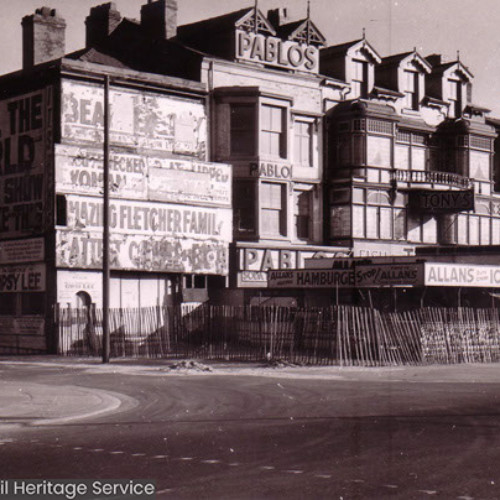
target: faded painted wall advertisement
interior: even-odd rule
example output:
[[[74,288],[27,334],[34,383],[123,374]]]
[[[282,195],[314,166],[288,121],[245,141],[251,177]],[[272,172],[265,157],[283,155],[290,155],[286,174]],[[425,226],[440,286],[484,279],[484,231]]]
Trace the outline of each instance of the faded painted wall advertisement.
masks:
[[[35,265],[13,266],[6,266],[0,267],[0,292],[8,292],[12,293],[19,292],[32,292],[45,291],[46,285],[46,271],[45,264],[33,264]]]
[[[109,208],[111,232],[117,234],[142,234],[150,236],[160,236],[183,237],[206,240],[210,240],[230,243],[232,236],[232,213],[230,209],[218,208],[210,208],[138,201],[112,200]],[[102,228],[103,214],[103,201],[96,198],[73,196],[69,195],[67,199],[67,227],[77,231],[90,231],[94,228]]]
[[[51,98],[51,89],[49,88],[0,102],[0,239],[26,235],[42,231],[44,222],[44,200],[45,192],[44,167],[46,162],[45,137],[47,122],[46,112]]]
[[[155,236],[112,234],[110,238],[110,265],[112,269],[151,271],[160,272],[173,272],[215,274],[228,274],[228,246],[226,242],[215,241],[210,239],[202,240],[197,240],[190,238],[183,238]],[[102,232],[82,232],[57,230],[57,254],[56,265],[63,267],[91,269],[102,269]]]
[[[31,238],[29,239],[5,241],[0,241],[0,264],[27,262],[40,261],[44,260],[44,238]]]
[[[110,89],[110,141],[114,144],[172,153],[193,155],[201,159],[205,158],[207,130],[206,117],[203,103],[144,92]],[[94,143],[103,143],[103,131],[104,109],[103,105],[104,93],[102,86],[67,81],[62,82],[62,139]]]
[[[207,204],[231,206],[231,171],[229,165],[190,160],[166,158],[160,156],[142,155],[112,151],[110,155],[110,186],[113,197],[173,202]],[[103,150],[70,146],[56,145],[56,187],[59,192],[101,195],[103,187]]]

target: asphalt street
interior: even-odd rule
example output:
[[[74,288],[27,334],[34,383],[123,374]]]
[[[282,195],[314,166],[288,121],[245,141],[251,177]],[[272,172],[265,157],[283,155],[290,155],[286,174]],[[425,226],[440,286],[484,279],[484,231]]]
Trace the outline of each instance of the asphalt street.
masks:
[[[469,365],[438,367],[382,368],[295,368],[277,369],[236,365],[215,367],[214,372],[174,371],[161,364],[144,366],[113,364],[106,366],[76,362],[15,362],[5,359],[0,362],[1,383],[0,458],[2,478],[78,479],[119,478],[154,479],[159,498],[220,499],[300,498],[357,499],[403,498],[500,499],[500,367],[496,365]]]

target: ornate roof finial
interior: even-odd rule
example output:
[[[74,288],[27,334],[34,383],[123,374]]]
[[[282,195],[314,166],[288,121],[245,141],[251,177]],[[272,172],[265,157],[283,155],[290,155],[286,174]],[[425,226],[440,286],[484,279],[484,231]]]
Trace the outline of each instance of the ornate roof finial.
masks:
[[[415,45],[413,48],[413,52],[416,53],[417,51],[417,49]]]
[[[258,0],[255,0],[254,11],[254,33],[257,33],[258,31]]]
[[[362,37],[364,41],[366,38],[366,29],[364,26],[362,29]]]
[[[310,0],[308,0],[307,5],[307,19],[309,22],[310,18]]]
[[[460,50],[457,50],[457,61],[460,62]]]

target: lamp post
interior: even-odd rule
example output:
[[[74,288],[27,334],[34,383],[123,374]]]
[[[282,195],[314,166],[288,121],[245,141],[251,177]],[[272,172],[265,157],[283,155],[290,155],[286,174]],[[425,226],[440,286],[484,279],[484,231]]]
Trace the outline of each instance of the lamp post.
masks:
[[[102,363],[109,363],[110,355],[109,309],[110,270],[109,253],[109,120],[109,76],[105,74],[104,81],[104,114],[103,163],[103,247],[102,287],[103,293],[103,347],[102,351],[103,355]]]

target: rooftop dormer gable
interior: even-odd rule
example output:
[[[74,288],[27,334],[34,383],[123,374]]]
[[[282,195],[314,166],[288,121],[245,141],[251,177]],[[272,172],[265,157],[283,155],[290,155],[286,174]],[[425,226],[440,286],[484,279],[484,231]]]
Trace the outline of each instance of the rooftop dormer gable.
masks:
[[[346,59],[353,59],[362,60],[367,62],[372,65],[379,64],[382,62],[382,59],[375,49],[371,46],[365,38],[358,41],[353,43],[346,51]]]
[[[248,12],[235,22],[234,27],[236,29],[240,29],[249,32],[262,34],[268,36],[276,36],[276,31],[272,25],[266,17],[262,13],[257,7],[249,10]]]

